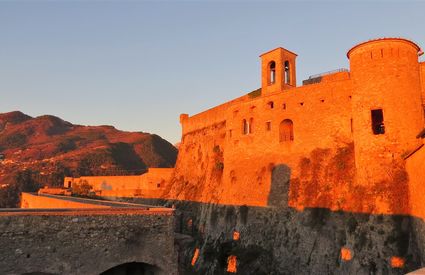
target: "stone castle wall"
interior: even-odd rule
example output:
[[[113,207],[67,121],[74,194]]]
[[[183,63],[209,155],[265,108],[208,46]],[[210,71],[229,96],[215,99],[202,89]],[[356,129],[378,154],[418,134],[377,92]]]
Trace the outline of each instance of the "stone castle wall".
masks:
[[[409,180],[413,182],[418,175],[407,174],[405,157],[422,143],[416,136],[424,127],[420,73],[424,66],[418,62],[418,46],[404,39],[381,39],[375,41],[359,44],[349,52],[351,71],[321,76],[318,83],[294,88],[289,88],[276,92],[272,89],[259,95],[247,95],[234,102],[224,104],[191,117],[185,116],[182,121],[183,133],[174,178],[166,198],[237,205],[270,206],[278,190],[288,190],[287,205],[300,209],[308,207],[324,207],[335,210],[380,214],[410,214],[409,197]],[[373,135],[370,111],[376,108],[382,108],[384,115],[385,135]],[[289,118],[293,124],[293,140],[281,142],[280,137],[280,123]],[[243,126],[243,120],[250,122],[250,129],[247,134]],[[281,174],[279,182],[273,181],[274,174]]]

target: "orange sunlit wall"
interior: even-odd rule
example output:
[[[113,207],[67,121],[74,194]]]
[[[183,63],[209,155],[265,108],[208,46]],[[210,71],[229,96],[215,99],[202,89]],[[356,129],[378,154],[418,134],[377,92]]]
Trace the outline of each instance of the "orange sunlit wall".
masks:
[[[409,184],[415,182],[417,175],[407,173],[405,157],[418,148],[422,141],[415,136],[423,129],[422,89],[420,74],[424,74],[424,65],[418,62],[419,47],[411,41],[397,38],[384,38],[362,43],[352,48],[347,55],[350,62],[350,71],[339,71],[318,76],[308,85],[296,86],[296,55],[289,51],[279,48],[262,55],[262,89],[193,116],[181,115],[182,140],[173,178],[167,198],[227,204],[265,206],[270,204],[273,193],[280,190],[272,178],[272,173],[282,166],[289,180],[289,197],[281,196],[287,205],[300,209],[307,207],[325,207],[329,209],[371,213],[410,214]],[[287,75],[293,82],[285,83],[285,71],[289,68]],[[274,71],[273,84],[270,80],[271,63]],[[423,155],[416,155],[418,159],[425,161]],[[283,65],[288,60],[289,67]]]
[[[147,172],[141,175],[127,176],[88,176],[76,178],[69,177],[65,177],[64,182],[64,187],[68,188],[81,183],[85,182],[92,186],[94,192],[101,196],[135,197],[157,198],[162,195],[163,192],[169,183],[174,170],[173,168],[149,168]]]
[[[27,193],[21,193],[21,204],[20,208],[40,208],[44,209],[49,208],[110,208],[109,206],[92,204],[88,204],[74,201],[66,200],[60,198],[56,198],[41,196],[36,195]]]

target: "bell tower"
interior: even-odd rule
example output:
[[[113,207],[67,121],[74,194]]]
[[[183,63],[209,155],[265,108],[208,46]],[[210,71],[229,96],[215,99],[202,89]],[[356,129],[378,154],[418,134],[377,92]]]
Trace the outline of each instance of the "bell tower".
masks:
[[[260,55],[261,60],[262,64],[262,88],[263,94],[268,94],[281,91],[295,87],[296,87],[296,64],[295,60],[297,56],[296,54],[290,51],[280,47]]]

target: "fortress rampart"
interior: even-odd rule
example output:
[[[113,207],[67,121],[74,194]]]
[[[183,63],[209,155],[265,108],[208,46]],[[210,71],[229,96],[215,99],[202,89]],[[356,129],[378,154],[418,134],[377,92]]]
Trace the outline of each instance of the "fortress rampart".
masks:
[[[181,114],[180,119],[182,127],[182,139],[175,169],[152,169],[142,176],[65,178],[65,186],[86,180],[100,196],[111,196],[174,199],[233,205],[268,206],[289,206],[301,210],[305,208],[327,208],[331,210],[379,214],[408,214],[423,215],[418,205],[420,197],[412,193],[421,185],[422,179],[415,169],[422,168],[423,152],[423,140],[416,135],[424,129],[424,98],[425,65],[417,60],[422,52],[414,42],[400,38],[383,38],[358,44],[348,51],[350,70],[342,69],[313,76],[303,82],[303,86],[296,86],[296,54],[283,48],[278,48],[261,55],[261,88],[250,93],[195,115]]]
[[[417,158],[404,159],[424,143],[415,136],[424,128],[423,98],[424,82],[424,65],[417,60],[421,52],[416,43],[400,38],[383,38],[355,45],[347,54],[350,62],[350,71],[342,70],[313,77],[305,81],[303,86],[296,87],[296,54],[282,48],[275,49],[262,55],[262,88],[257,91],[193,116],[182,115],[181,119],[183,131],[182,141],[173,179],[168,197],[193,201],[260,206],[271,205],[272,192],[281,192],[282,188],[288,190],[287,205],[300,209],[307,207],[320,207],[357,212],[392,214],[407,214],[412,212],[408,191],[418,174],[406,171],[406,162]],[[279,167],[286,171],[278,184],[272,177]]]

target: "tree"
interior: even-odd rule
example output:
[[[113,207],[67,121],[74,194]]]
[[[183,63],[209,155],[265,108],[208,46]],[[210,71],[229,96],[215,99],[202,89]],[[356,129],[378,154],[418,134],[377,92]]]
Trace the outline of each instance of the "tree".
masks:
[[[10,208],[19,207],[20,197],[21,192],[36,192],[42,186],[34,178],[35,172],[31,170],[24,170],[18,172],[14,177],[12,183],[5,187],[0,189],[0,208]]]
[[[80,180],[79,182],[73,185],[72,190],[73,194],[83,197],[88,197],[92,196],[92,189],[93,187],[85,180]]]

